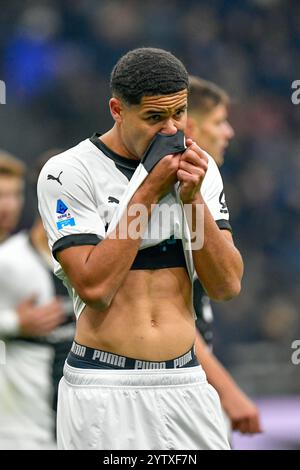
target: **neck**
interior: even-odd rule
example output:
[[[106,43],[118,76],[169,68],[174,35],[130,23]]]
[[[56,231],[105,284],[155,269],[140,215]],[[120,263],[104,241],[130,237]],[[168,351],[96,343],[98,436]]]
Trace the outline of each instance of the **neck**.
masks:
[[[6,232],[0,232],[0,243],[4,242],[8,236],[8,233]]]
[[[123,142],[121,136],[120,130],[117,126],[116,123],[109,131],[102,135],[101,135],[100,139],[108,148],[122,157],[135,160],[139,159],[131,153],[127,148]]]

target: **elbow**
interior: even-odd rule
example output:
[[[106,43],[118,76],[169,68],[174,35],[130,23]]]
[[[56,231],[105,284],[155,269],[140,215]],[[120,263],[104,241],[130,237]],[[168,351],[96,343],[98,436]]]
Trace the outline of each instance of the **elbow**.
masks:
[[[241,290],[241,285],[240,281],[236,281],[236,282],[231,283],[227,288],[222,294],[220,300],[223,301],[228,301],[236,297],[240,294]]]
[[[84,287],[77,291],[79,296],[86,305],[93,309],[100,311],[105,311],[110,307],[112,299],[102,288],[88,288]]]
[[[227,283],[223,285],[218,287],[210,296],[212,300],[219,301],[228,301],[236,297],[240,294],[241,288],[241,281],[239,280],[234,280],[232,281]]]

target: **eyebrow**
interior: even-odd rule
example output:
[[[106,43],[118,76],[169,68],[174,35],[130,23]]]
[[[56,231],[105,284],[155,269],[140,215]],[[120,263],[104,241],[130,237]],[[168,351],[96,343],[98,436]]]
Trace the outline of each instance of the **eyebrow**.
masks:
[[[159,110],[155,110],[153,109],[154,110],[149,110],[144,113],[145,117],[146,116],[153,114],[159,114],[161,115],[166,114],[166,111]],[[186,105],[179,106],[179,107],[175,109],[175,112],[180,110],[184,110],[187,109],[187,105],[185,104]]]

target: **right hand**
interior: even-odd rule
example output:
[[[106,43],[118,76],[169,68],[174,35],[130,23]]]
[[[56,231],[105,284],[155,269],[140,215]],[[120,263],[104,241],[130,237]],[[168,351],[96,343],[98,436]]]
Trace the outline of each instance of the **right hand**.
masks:
[[[177,177],[177,173],[179,166],[180,158],[181,154],[172,154],[164,157],[158,162],[142,184],[139,189],[142,191],[146,190],[152,194],[155,199],[159,200],[165,195],[171,191],[173,186],[178,181]]]
[[[55,328],[64,321],[64,315],[61,303],[56,299],[44,305],[36,305],[35,300],[35,296],[31,296],[20,303],[16,309],[19,319],[20,331],[23,336],[33,337],[34,336],[44,336],[51,332]]]

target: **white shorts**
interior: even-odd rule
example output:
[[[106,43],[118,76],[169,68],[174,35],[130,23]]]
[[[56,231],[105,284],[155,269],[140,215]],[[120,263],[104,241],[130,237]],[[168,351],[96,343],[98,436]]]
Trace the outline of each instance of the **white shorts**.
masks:
[[[49,439],[49,442],[40,442],[39,438],[34,439],[34,438],[31,439],[25,436],[24,435],[25,430],[21,436],[19,429],[15,436],[10,439],[5,437],[0,436],[0,451],[3,450],[55,450],[57,449],[55,441]]]
[[[59,388],[57,425],[58,449],[113,450],[152,450],[229,449],[219,398],[215,389],[207,383],[205,374],[201,366],[178,369],[156,370],[107,370],[74,368],[66,364]]]

